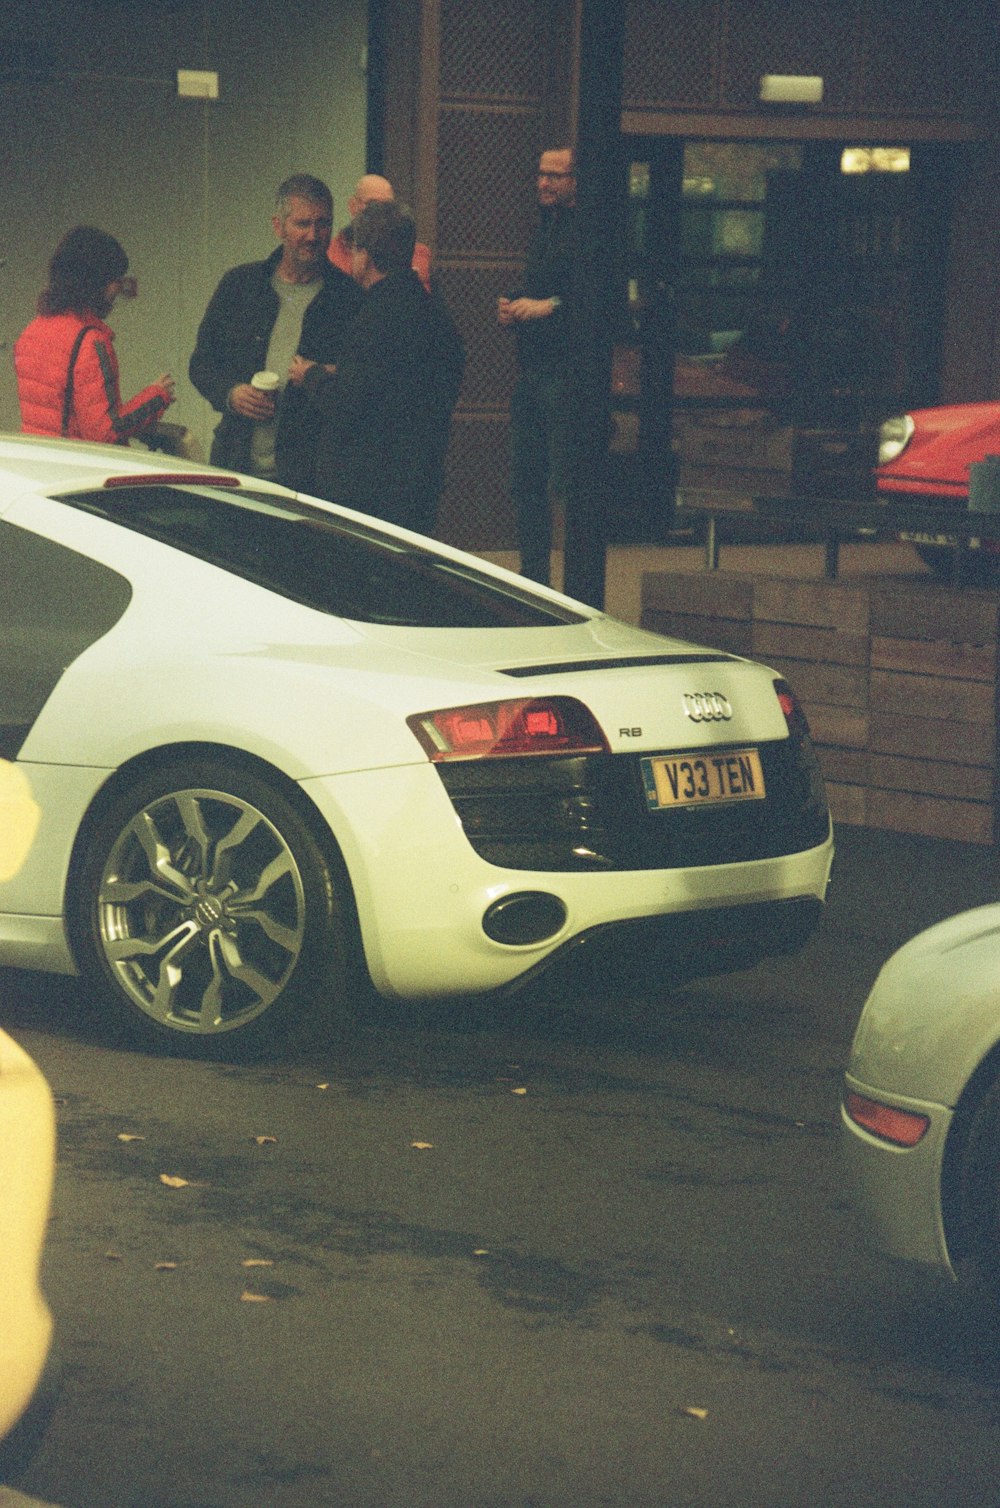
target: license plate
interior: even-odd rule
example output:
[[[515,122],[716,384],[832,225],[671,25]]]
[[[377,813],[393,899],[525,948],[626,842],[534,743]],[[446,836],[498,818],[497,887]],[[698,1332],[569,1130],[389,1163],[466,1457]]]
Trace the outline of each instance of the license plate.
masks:
[[[652,810],[697,806],[741,800],[764,799],[765,782],[759,753],[755,748],[717,752],[705,751],[646,757],[641,761],[648,808]]]

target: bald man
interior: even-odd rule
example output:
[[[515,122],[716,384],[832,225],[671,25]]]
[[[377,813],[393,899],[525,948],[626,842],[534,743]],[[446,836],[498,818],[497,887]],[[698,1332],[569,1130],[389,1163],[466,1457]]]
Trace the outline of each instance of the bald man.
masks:
[[[353,194],[347,203],[352,223],[343,228],[331,240],[328,251],[329,260],[336,267],[348,274],[352,274],[353,223],[369,203],[395,201],[394,190],[389,180],[382,176],[374,174],[365,174],[358,180]],[[432,255],[429,246],[417,241],[414,248],[412,266],[429,293],[431,288],[431,265]]]

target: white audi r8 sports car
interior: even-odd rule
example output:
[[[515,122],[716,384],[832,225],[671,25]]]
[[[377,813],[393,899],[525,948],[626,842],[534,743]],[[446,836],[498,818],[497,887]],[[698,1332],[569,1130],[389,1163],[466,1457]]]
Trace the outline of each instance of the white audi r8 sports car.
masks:
[[[856,1202],[875,1245],[893,1258],[964,1283],[997,1301],[1000,1295],[1000,904],[965,911],[920,933],[891,956],[872,987],[857,1028],[845,1082],[841,1114],[848,1171]]]
[[[337,1002],[365,987],[401,999],[496,990],[519,983],[569,950],[626,928],[633,954],[648,932],[665,951],[664,987],[798,946],[821,914],[833,854],[830,819],[805,720],[789,687],[771,670],[731,655],[646,633],[475,558],[361,515],[258,482],[136,450],[10,437],[0,440],[0,757],[14,763],[40,813],[36,838],[18,872],[0,880],[0,964],[83,974],[109,1003],[148,1032],[181,1035],[205,1049],[225,1034],[261,1034],[300,1001]]]

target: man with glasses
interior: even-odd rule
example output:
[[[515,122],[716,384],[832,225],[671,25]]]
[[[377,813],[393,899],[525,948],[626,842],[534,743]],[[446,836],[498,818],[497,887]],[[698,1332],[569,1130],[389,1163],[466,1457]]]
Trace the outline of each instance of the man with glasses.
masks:
[[[511,495],[516,509],[522,574],[543,583],[549,583],[552,534],[552,499],[557,496],[565,505],[572,480],[573,454],[570,384],[572,363],[566,306],[571,294],[576,192],[574,154],[569,147],[542,151],[537,177],[538,225],[528,251],[520,288],[509,297],[498,299],[498,324],[515,329],[519,373],[511,403]]]

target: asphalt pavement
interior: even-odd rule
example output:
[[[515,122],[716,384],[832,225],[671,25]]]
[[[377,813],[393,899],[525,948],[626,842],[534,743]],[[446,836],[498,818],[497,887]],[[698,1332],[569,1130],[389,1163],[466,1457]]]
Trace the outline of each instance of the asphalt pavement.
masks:
[[[866,991],[890,951],[927,924],[996,897],[995,853],[986,847],[843,827],[826,919],[804,954],[649,1003],[623,979],[604,991],[550,989],[495,1016],[460,1004],[343,1040],[304,1042],[260,1066],[203,1065],[119,1051],[72,988],[26,975],[0,977],[5,1023],[40,1060],[60,1101],[60,1171],[45,1280],[66,1366],[52,1423],[32,1459],[0,1497],[3,1508],[478,1508],[653,1508],[931,1507],[948,1478],[954,1502],[984,1501],[980,1480],[1000,1469],[999,1363],[956,1306],[923,1307],[861,1254],[841,1193],[834,1106],[851,1034]],[[165,1198],[157,1174],[167,1169],[191,1179],[185,1205]],[[704,1412],[712,1438],[683,1430],[688,1405]],[[240,1273],[247,1255],[261,1264],[252,1282]]]

